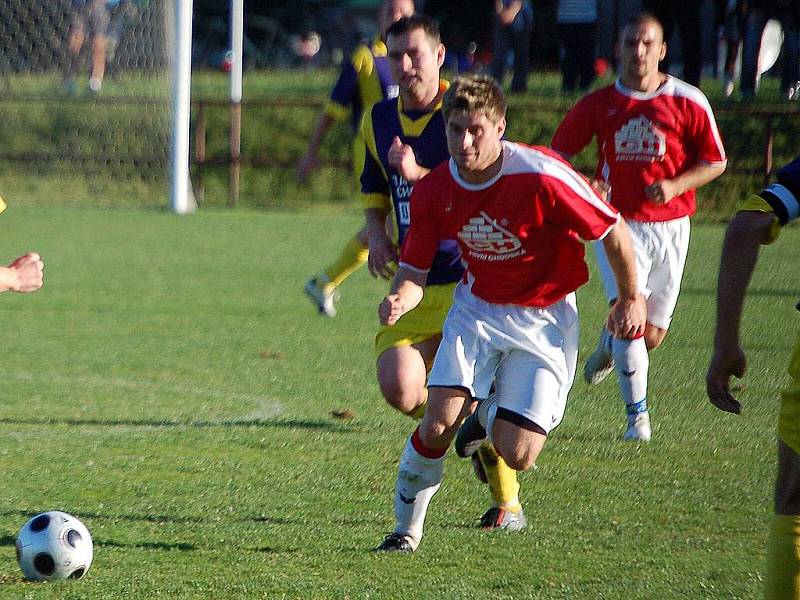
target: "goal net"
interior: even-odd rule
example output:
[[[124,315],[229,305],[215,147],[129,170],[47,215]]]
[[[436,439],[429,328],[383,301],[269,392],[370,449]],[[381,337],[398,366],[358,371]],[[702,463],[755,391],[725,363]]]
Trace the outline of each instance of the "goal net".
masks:
[[[173,0],[0,0],[0,138],[0,194],[15,205],[26,203],[112,205],[164,205],[168,193],[171,122],[170,69]]]

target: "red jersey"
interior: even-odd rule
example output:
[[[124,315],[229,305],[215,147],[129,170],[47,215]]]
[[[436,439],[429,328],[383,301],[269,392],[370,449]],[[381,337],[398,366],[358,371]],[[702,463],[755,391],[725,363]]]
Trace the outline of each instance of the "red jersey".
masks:
[[[554,135],[552,146],[556,151],[570,156],[578,154],[595,136],[598,150],[596,177],[610,183],[609,202],[617,208],[625,218],[645,222],[667,221],[694,214],[696,209],[695,190],[690,190],[661,205],[651,202],[644,193],[645,188],[657,181],[673,178],[700,163],[725,163],[726,156],[710,104],[701,90],[668,75],[665,83],[652,93],[644,93],[626,88],[620,81],[585,96],[568,113]]]
[[[410,203],[411,225],[401,250],[401,264],[422,272],[429,270],[440,240],[457,238],[466,270],[463,280],[477,297],[490,303],[540,307],[549,306],[575,290],[589,279],[582,240],[600,239],[616,224],[619,214],[593,191],[586,180],[552,150],[503,141],[503,165],[497,176],[482,184],[469,184],[461,178],[453,160],[443,163],[414,185]]]

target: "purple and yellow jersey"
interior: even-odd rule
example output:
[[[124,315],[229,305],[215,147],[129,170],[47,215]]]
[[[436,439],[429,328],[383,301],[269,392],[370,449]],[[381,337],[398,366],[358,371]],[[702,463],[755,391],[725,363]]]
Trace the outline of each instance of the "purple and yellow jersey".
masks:
[[[739,209],[747,211],[772,212],[775,216],[767,244],[773,242],[778,236],[783,226],[800,218],[800,157],[777,171],[777,181],[766,188],[758,194],[750,197]],[[800,339],[798,339],[791,357],[788,370],[791,380],[789,387],[783,392],[778,427],[780,436],[796,453],[800,454]],[[800,304],[796,307],[800,310]]]
[[[449,158],[446,140],[445,122],[441,110],[441,102],[432,112],[404,111],[400,97],[378,103],[366,112],[362,123],[361,134],[366,144],[366,155],[361,180],[361,189],[364,208],[377,208],[392,214],[397,246],[402,245],[411,223],[409,203],[413,186],[396,170],[388,164],[388,152],[394,138],[399,137],[402,142],[412,147],[418,164],[430,170]],[[441,240],[427,279],[427,286],[458,282],[462,278],[464,270],[456,240]],[[445,82],[441,83],[443,90],[449,85]]]
[[[345,118],[350,113],[353,132],[357,132],[364,111],[376,102],[397,96],[397,86],[391,77],[385,44],[377,39],[370,48],[367,44],[360,44],[353,53],[349,61],[344,65],[324,111],[337,121]]]

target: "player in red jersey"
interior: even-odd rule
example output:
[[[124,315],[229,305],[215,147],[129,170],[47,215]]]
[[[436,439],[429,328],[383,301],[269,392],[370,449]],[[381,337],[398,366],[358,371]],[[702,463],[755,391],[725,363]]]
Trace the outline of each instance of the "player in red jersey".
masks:
[[[378,309],[381,322],[391,326],[420,303],[439,241],[457,238],[466,271],[454,294],[454,303],[446,319],[441,342],[428,380],[429,398],[426,415],[407,443],[400,462],[395,497],[396,526],[380,549],[410,552],[419,545],[428,504],[441,483],[444,456],[462,421],[473,412],[475,399],[485,399],[470,418],[473,446],[488,434],[500,456],[514,469],[525,470],[534,464],[550,431],[560,423],[575,370],[578,341],[578,322],[574,291],[588,279],[582,240],[602,240],[616,275],[621,295],[609,314],[608,328],[621,338],[638,335],[645,327],[646,310],[643,297],[637,292],[634,253],[625,222],[566,161],[551,150],[503,141],[506,104],[500,86],[488,76],[458,78],[443,97],[449,159],[415,184],[411,199],[411,225],[401,250],[400,265],[391,290]]]
[[[587,95],[570,110],[554,135],[551,147],[567,158],[578,153],[595,137],[598,150],[597,179],[610,187],[609,200],[628,222],[635,247],[640,291],[647,298],[648,322],[643,337],[635,340],[615,339],[604,327],[597,348],[587,362],[584,372],[586,381],[596,385],[615,369],[627,412],[627,428],[623,439],[649,441],[651,431],[647,400],[648,351],[657,348],[664,340],[676,304],[689,242],[689,217],[695,213],[695,189],[722,175],[726,165],[726,156],[711,107],[701,90],[659,71],[658,65],[667,52],[662,27],[653,16],[645,13],[638,16],[623,29],[621,40],[622,73],[618,82]],[[603,283],[610,302],[614,302],[618,296],[611,269],[601,246],[595,244]]]

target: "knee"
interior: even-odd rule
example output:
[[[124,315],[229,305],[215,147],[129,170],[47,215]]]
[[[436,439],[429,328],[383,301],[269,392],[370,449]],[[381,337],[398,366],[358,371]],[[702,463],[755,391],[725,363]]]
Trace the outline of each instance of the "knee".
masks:
[[[646,346],[649,351],[658,348],[664,340],[666,336],[667,331],[656,327],[648,326],[644,335]]]
[[[509,467],[517,471],[525,471],[534,466],[535,464],[537,455],[530,452],[515,452],[508,456],[500,453]]]
[[[393,408],[403,413],[408,414],[413,412],[417,409],[424,399],[424,389],[413,389],[397,379],[393,378],[380,378],[379,383],[382,394],[389,405]]]
[[[433,418],[427,413],[419,427],[419,433],[421,441],[427,446],[432,448],[447,445],[454,436],[455,432],[453,425],[442,420]]]
[[[539,453],[539,449],[528,446],[510,445],[495,442],[495,446],[499,455],[504,459],[508,466],[517,471],[524,471],[534,466]]]

